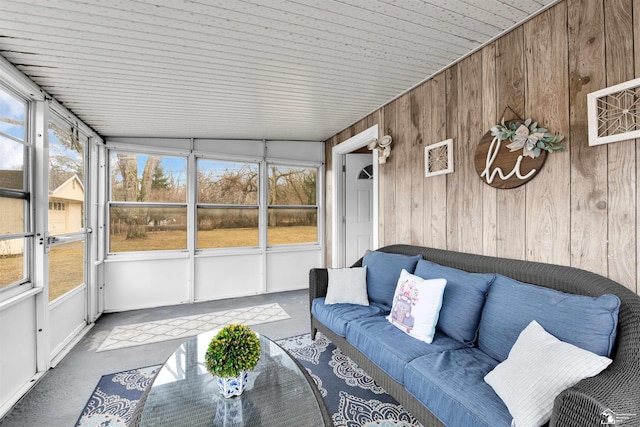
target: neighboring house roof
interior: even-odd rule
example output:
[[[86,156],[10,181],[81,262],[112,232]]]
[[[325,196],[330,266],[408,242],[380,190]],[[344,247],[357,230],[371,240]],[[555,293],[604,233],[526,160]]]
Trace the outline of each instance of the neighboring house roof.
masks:
[[[84,193],[84,186],[78,175],[72,172],[66,173],[59,173],[57,179],[50,177],[50,187],[55,189],[49,191],[49,195],[54,195],[59,194],[68,188],[74,182],[78,185],[80,190]],[[0,170],[0,187],[11,189],[23,189],[23,170]]]
[[[49,189],[50,193],[55,191],[66,183],[72,178],[78,174],[71,172],[55,171],[55,173],[49,173]]]
[[[22,189],[24,184],[23,183],[23,170],[0,170],[0,187],[4,188],[13,189]]]
[[[74,174],[65,181],[57,187],[52,191],[50,191],[49,195],[57,198],[64,199],[80,201],[84,200],[84,188],[83,184],[79,178],[77,174]],[[75,183],[79,187],[76,187],[81,191],[76,191]]]

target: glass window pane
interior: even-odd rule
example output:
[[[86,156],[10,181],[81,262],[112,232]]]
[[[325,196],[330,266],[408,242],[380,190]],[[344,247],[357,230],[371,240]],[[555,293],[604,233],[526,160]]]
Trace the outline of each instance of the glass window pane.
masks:
[[[288,167],[271,165],[269,168],[269,205],[316,205],[316,168]]]
[[[0,234],[21,234],[25,232],[25,220],[24,216],[26,201],[21,199],[16,199],[0,197]]]
[[[185,203],[187,196],[186,186],[187,170],[187,159],[183,157],[172,157],[157,155],[136,154],[116,152],[110,152],[110,159],[111,201],[148,202]]]
[[[21,143],[0,135],[0,187],[10,189],[24,190],[23,176],[25,156],[26,146]]]
[[[258,183],[259,179],[258,174],[259,169],[258,164],[217,161],[204,159],[198,159],[197,163],[198,187],[198,201],[201,203],[224,204],[253,205],[258,205]]]
[[[52,245],[49,252],[49,301],[52,301],[84,283],[84,241],[76,241],[74,242]]]
[[[317,243],[317,209],[276,208],[268,208],[269,221],[268,234],[268,245],[292,244],[303,243]]]
[[[49,122],[49,197],[48,228],[50,235],[57,235],[82,231],[84,227],[84,202],[85,198],[84,175],[84,141],[80,139],[69,129],[64,128],[55,123]]]
[[[25,239],[20,239],[0,240],[0,289],[13,283],[21,281],[26,278],[26,273],[24,253]]]
[[[185,250],[187,246],[187,207],[170,208],[152,207],[120,207],[110,206],[110,247],[109,252],[121,252],[167,250]]]
[[[64,183],[73,177],[76,176],[81,183],[84,183],[84,142],[75,135],[70,129],[64,128],[50,121],[49,126],[49,190],[54,192]]]
[[[226,208],[212,209],[198,208],[197,212],[198,218],[197,249],[216,248],[241,247],[257,247],[259,240],[258,224],[259,218],[258,209],[224,209]]]
[[[48,222],[50,235],[59,235],[69,233],[81,232],[84,228],[84,206],[83,201],[70,199],[50,197],[49,198]]]
[[[25,140],[25,120],[27,108],[26,102],[10,94],[0,87],[0,132],[10,135],[21,140]]]

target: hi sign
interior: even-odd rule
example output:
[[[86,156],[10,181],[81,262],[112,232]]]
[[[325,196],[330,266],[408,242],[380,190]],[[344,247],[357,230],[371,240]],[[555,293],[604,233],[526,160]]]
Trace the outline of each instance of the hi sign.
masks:
[[[531,180],[541,169],[546,159],[547,155],[547,151],[542,151],[538,157],[533,158],[529,156],[524,156],[522,150],[511,151],[507,146],[508,140],[501,140],[493,136],[491,132],[487,132],[480,141],[476,149],[474,162],[476,170],[483,182],[493,187],[501,189],[508,189],[520,186]]]

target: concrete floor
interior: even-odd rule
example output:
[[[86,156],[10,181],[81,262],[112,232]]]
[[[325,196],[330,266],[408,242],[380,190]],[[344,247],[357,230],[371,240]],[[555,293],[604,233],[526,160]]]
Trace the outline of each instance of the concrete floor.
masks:
[[[101,376],[106,374],[163,363],[186,338],[139,346],[96,353],[96,350],[114,326],[185,316],[277,302],[291,317],[290,319],[252,326],[255,331],[275,340],[309,332],[308,290],[304,290],[165,307],[107,314],[101,316],[90,331],[55,368],[49,370],[38,383],[0,422],[1,427],[73,427]]]

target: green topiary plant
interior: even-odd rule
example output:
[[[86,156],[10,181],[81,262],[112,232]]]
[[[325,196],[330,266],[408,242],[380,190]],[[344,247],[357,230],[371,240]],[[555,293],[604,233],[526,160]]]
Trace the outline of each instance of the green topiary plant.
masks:
[[[205,356],[205,364],[208,371],[216,376],[224,378],[232,378],[237,376],[242,371],[248,371],[253,369],[256,365],[260,357],[260,342],[258,337],[248,326],[235,324],[223,327],[211,341]]]

